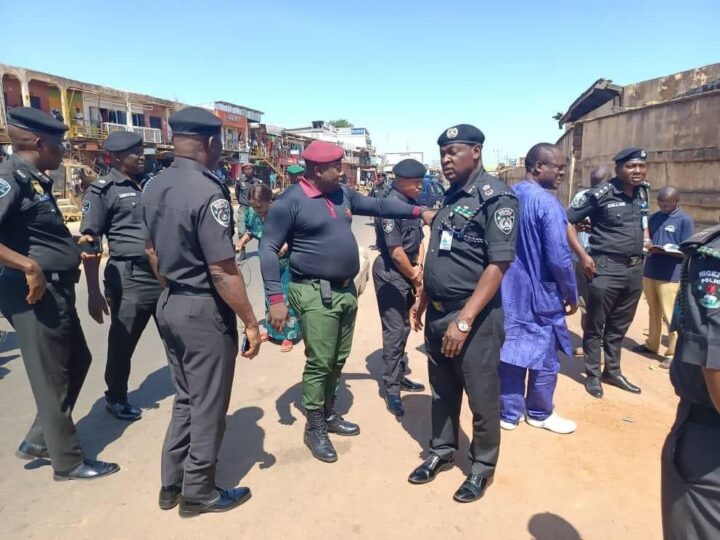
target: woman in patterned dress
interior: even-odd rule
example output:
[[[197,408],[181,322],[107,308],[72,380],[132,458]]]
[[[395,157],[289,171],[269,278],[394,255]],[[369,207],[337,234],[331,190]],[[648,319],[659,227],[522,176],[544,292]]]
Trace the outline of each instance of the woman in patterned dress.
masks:
[[[248,198],[251,206],[247,211],[245,216],[246,232],[238,241],[237,246],[239,250],[243,249],[250,240],[255,239],[260,240],[263,234],[264,224],[272,199],[272,191],[267,185],[258,184],[251,187],[248,194]],[[292,350],[294,344],[300,337],[300,324],[292,307],[288,307],[288,317],[286,325],[282,332],[277,332],[267,322],[266,316],[265,331],[260,333],[262,341],[272,340],[281,344],[281,352],[288,352]],[[286,243],[278,253],[281,267],[281,281],[283,292],[287,296],[290,279],[288,248]],[[269,308],[269,302],[267,296],[265,297],[266,315]]]

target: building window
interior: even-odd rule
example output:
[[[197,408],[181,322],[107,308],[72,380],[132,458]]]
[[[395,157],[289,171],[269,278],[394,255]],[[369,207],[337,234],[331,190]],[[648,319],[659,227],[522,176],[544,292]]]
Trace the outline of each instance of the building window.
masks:
[[[31,94],[30,99],[30,104],[32,108],[42,110],[41,99],[39,96],[32,96]]]
[[[153,116],[149,116],[149,123],[151,128],[160,129],[162,129],[162,119],[161,117]]]
[[[132,125],[138,127],[144,127],[145,125],[145,121],[144,114],[142,113],[132,113]]]

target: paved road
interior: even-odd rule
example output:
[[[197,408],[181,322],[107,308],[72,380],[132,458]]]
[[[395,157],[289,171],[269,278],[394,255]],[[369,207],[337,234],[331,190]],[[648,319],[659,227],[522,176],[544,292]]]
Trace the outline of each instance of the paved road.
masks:
[[[464,407],[458,465],[427,486],[412,486],[405,480],[429,443],[430,392],[404,396],[407,414],[400,423],[387,413],[377,391],[380,366],[380,328],[372,286],[362,295],[352,354],[345,369],[339,407],[363,428],[359,438],[334,439],[340,458],[335,465],[315,461],[301,442],[304,421],[298,409],[303,358],[301,345],[288,355],[279,353],[278,347],[265,344],[258,359],[238,360],[224,443],[219,460],[218,483],[223,486],[249,485],[254,498],[235,512],[181,521],[176,512],[161,512],[157,507],[160,449],[170,415],[172,388],[160,342],[152,326],[141,341],[130,380],[131,400],[144,408],[144,419],[131,425],[115,420],[104,411],[102,397],[107,325],[98,326],[85,314],[86,291],[80,285],[78,306],[94,360],[74,415],[87,454],[122,464],[120,473],[98,482],[53,483],[49,466],[42,462],[23,463],[12,455],[34,415],[32,397],[12,334],[0,352],[0,539],[132,539],[149,538],[316,539],[456,538],[565,540],[590,539],[660,539],[659,498],[659,450],[672,419],[675,400],[665,372],[653,369],[656,362],[624,351],[624,372],[644,390],[639,397],[608,387],[604,401],[588,398],[581,385],[582,367],[578,360],[564,359],[556,399],[559,412],[578,421],[578,433],[562,437],[523,425],[511,433],[504,433],[497,479],[483,501],[469,505],[454,504],[451,497],[468,468],[467,452],[470,417]],[[260,275],[253,247],[244,271],[257,314],[263,311]],[[414,378],[428,384],[421,335],[411,335],[408,349]],[[353,226],[360,243],[366,246],[374,240],[367,218],[357,217]],[[643,304],[627,344],[641,340],[646,321]],[[573,316],[570,326],[577,331],[580,320]]]

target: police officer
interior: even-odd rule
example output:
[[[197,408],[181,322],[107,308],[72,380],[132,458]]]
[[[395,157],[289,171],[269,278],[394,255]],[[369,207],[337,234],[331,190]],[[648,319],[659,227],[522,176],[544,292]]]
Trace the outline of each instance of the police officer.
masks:
[[[85,460],[71,414],[91,362],[91,358],[75,307],[75,285],[79,278],[80,257],[75,241],[66,227],[52,192],[52,180],[42,171],[58,169],[65,152],[63,137],[67,127],[61,122],[40,110],[21,107],[8,111],[8,134],[12,142],[14,154],[0,165],[0,266],[0,309],[16,331],[23,359],[37,408],[37,417],[16,454],[23,459],[50,458],[56,480],[95,479],[119,471],[118,464]]]
[[[498,365],[504,336],[502,303],[500,285],[504,274],[515,257],[519,201],[507,186],[485,172],[482,163],[483,133],[474,126],[463,124],[448,128],[438,139],[443,173],[451,184],[440,209],[431,226],[431,234],[424,275],[424,293],[412,308],[411,321],[415,330],[422,328],[421,317],[427,308],[425,337],[430,382],[432,389],[432,434],[429,457],[408,476],[411,483],[422,484],[432,481],[439,471],[451,468],[458,445],[458,433],[463,390],[467,393],[473,417],[473,434],[470,448],[471,472],[453,496],[456,501],[464,503],[480,499],[492,481],[499,453],[500,425]]]
[[[646,182],[646,153],[643,149],[632,147],[621,151],[614,157],[616,177],[586,191],[584,195],[576,199],[567,212],[569,223],[576,224],[589,217],[591,221],[590,252],[585,252],[579,245],[575,245],[583,271],[588,280],[587,312],[584,327],[583,344],[586,373],[585,388],[590,395],[599,399],[604,395],[601,381],[638,395],[642,390],[628,381],[622,373],[620,367],[621,345],[635,314],[642,290],[642,268],[644,243],[647,235],[649,186]],[[605,368],[601,373],[601,347],[604,348]]]
[[[236,199],[238,203],[238,208],[236,220],[238,236],[239,239],[246,233],[245,216],[247,210],[250,206],[248,195],[250,189],[253,185],[262,183],[261,179],[254,176],[254,166],[250,163],[244,163],[241,168],[241,174],[235,185],[235,189]],[[242,252],[244,256],[244,247]]]
[[[414,302],[416,291],[421,293],[424,255],[422,221],[417,219],[389,219],[375,218],[376,242],[380,252],[373,265],[373,278],[382,326],[384,371],[382,380],[387,408],[393,415],[400,417],[405,414],[399,391],[419,392],[424,390],[424,386],[407,378],[406,342],[410,332],[409,311]],[[426,170],[423,164],[413,159],[407,159],[399,162],[393,169],[395,180],[387,198],[417,205],[415,198],[422,190],[422,183]]]
[[[105,297],[101,291],[98,280],[100,261],[99,255],[82,254],[88,288],[88,310],[92,318],[101,325],[110,305],[111,321],[108,338],[107,362],[105,372],[107,410],[118,419],[132,421],[141,419],[141,410],[128,402],[127,395],[132,354],[150,318],[154,316],[161,288],[150,266],[145,250],[145,237],[142,214],[140,179],[144,168],[143,143],[141,135],[130,132],[121,131],[110,134],[102,147],[110,154],[111,166],[109,173],[90,185],[83,200],[80,232],[99,247],[104,234],[108,238],[110,257],[105,269]]]
[[[384,197],[388,195],[390,191],[390,186],[387,180],[387,176],[383,173],[384,174],[379,175],[377,182],[373,187],[370,193],[370,197]]]
[[[720,344],[717,338],[720,320],[720,225],[692,236],[680,245],[686,257],[672,325],[678,336],[675,356],[670,368],[671,381],[680,399],[675,423],[665,443],[662,454],[662,508],[664,539],[669,540],[699,540],[717,537],[720,520],[720,400]]]
[[[297,313],[306,349],[302,402],[307,414],[304,441],[315,458],[327,462],[337,462],[337,454],[328,436],[328,432],[343,436],[359,435],[359,425],[344,420],[335,407],[342,369],[350,353],[358,305],[354,279],[359,271],[359,251],[351,226],[353,215],[380,216],[399,218],[422,218],[428,222],[435,213],[397,200],[369,198],[339,184],[344,152],[342,147],[323,141],[313,141],[303,152],[307,173],[298,183],[290,187],[270,208],[259,249],[265,290],[269,302],[268,321],[278,331],[282,331],[288,316],[288,301]],[[287,299],[283,291],[278,253],[285,244],[291,245],[290,256],[291,281]]]
[[[257,354],[260,342],[258,324],[247,296],[244,283],[234,262],[232,210],[228,188],[210,171],[221,155],[221,121],[206,109],[189,107],[171,115],[169,122],[173,130],[175,157],[174,163],[147,185],[143,195],[143,214],[149,237],[146,246],[150,260],[161,279],[167,283],[159,299],[156,313],[161,336],[167,352],[176,394],[171,421],[166,436],[162,455],[160,503],[161,509],[171,509],[180,502],[180,515],[189,517],[206,512],[223,512],[236,507],[251,496],[248,488],[220,489],[215,486],[215,471],[218,452],[222,441],[238,349],[237,313],[245,324],[248,348],[242,355],[250,359]]]

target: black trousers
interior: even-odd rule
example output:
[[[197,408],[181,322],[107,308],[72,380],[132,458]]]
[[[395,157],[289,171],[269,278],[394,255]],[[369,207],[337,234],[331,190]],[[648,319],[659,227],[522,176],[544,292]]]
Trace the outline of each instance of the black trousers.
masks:
[[[500,434],[499,385],[498,368],[501,348],[504,338],[502,305],[499,296],[476,318],[460,355],[454,358],[448,358],[441,354],[442,338],[449,324],[456,320],[458,312],[444,314],[437,311],[430,305],[426,319],[425,341],[428,357],[429,378],[432,390],[432,437],[429,450],[443,459],[452,459],[458,447],[459,423],[463,392],[467,393],[469,404],[472,414],[472,439],[470,447],[471,472],[488,478],[494,474],[499,454]]]
[[[585,319],[583,343],[585,366],[587,375],[599,377],[601,373],[601,350],[604,349],[605,357],[605,371],[612,375],[620,375],[621,344],[633,320],[642,291],[642,278],[643,268],[642,263],[632,267],[609,260],[606,256],[595,256],[597,273],[588,284],[587,312]]]
[[[414,293],[412,285],[408,280],[381,257],[377,257],[373,265],[373,278],[382,326],[383,358],[384,373],[382,381],[386,393],[398,395],[400,391],[400,382],[407,372],[407,364],[405,350],[407,341],[410,331],[409,310],[414,301]]]
[[[128,383],[131,367],[131,359],[141,336],[151,317],[155,318],[155,312],[161,288],[150,267],[148,262],[139,263],[129,260],[115,260],[111,258],[105,268],[105,295],[110,308],[111,320],[108,338],[108,347],[105,379],[107,386],[106,396],[110,402],[123,402],[127,401]]]
[[[83,455],[80,443],[71,414],[83,384],[91,362],[91,358],[75,307],[75,284],[71,282],[59,283],[49,283],[46,292],[39,302],[31,306],[25,300],[28,290],[23,273],[3,268],[0,278],[0,309],[15,330],[37,409],[37,415],[25,438],[26,442],[47,447],[53,468],[61,473],[70,470],[83,463]]]
[[[689,403],[681,398],[675,423],[663,447],[661,465],[661,487],[663,530],[665,540],[704,540],[717,537],[720,524],[720,435],[720,427],[693,422],[687,419],[690,407]]]
[[[215,499],[215,473],[217,457],[225,430],[225,420],[230,398],[238,347],[237,319],[231,309],[221,300],[212,296],[189,296],[174,294],[164,289],[157,306],[157,317],[161,335],[166,349],[176,392],[170,424],[167,431],[162,452],[161,475],[163,486],[182,485],[184,495],[188,500],[209,502]]]

